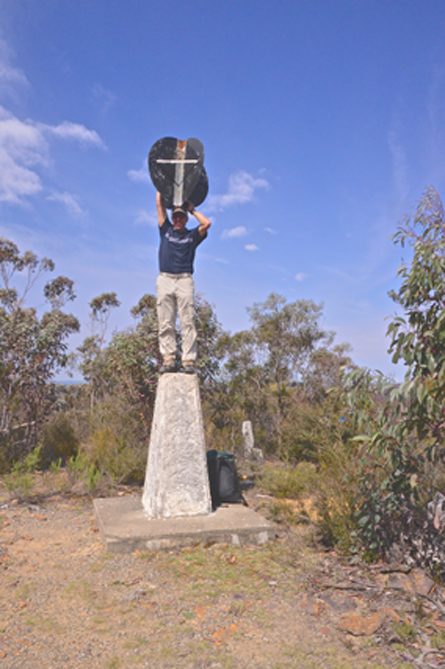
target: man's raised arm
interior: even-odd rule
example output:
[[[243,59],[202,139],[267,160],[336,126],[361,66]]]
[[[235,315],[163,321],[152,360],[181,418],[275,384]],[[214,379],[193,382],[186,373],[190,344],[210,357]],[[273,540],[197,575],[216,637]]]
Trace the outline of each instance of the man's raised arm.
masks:
[[[189,202],[187,202],[188,208],[190,214],[194,215],[199,224],[198,230],[201,237],[204,237],[211,225],[210,220],[203,214],[195,209],[193,205]]]
[[[167,216],[166,210],[163,201],[161,194],[158,191],[156,194],[156,200],[157,210],[159,228],[160,226],[161,228]]]

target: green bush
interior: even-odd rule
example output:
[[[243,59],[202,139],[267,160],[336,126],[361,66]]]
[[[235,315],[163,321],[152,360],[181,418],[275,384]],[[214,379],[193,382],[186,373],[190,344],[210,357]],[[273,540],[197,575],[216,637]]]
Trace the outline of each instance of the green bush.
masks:
[[[76,457],[71,457],[68,462],[66,468],[66,472],[68,481],[71,486],[81,483],[88,492],[95,492],[98,487],[102,482],[103,476],[101,470],[97,468],[95,463],[91,461],[83,450],[80,450]]]
[[[355,535],[357,524],[354,514],[359,486],[359,465],[360,457],[355,443],[351,441],[345,443],[340,439],[322,448],[319,454],[319,486],[316,504],[320,522],[319,526],[322,538],[327,544],[336,546],[340,551],[349,553],[355,549]]]
[[[4,483],[7,490],[22,500],[26,500],[34,486],[34,479],[32,475],[39,466],[41,451],[40,447],[36,447],[22,460],[15,463],[12,468],[10,474],[4,477]]]
[[[89,409],[88,424],[89,428],[88,433],[82,440],[81,452],[83,457],[113,483],[143,483],[146,465],[149,434],[144,420],[142,419],[138,405],[134,406],[121,395],[105,397],[95,403],[94,407]]]
[[[86,447],[86,451],[90,462],[102,475],[106,475],[115,483],[141,483],[144,477],[146,456],[142,453],[140,448],[137,448],[128,441],[124,437],[117,434],[109,428],[103,427],[95,430],[92,434]]]
[[[392,240],[403,248],[410,245],[412,251],[411,262],[402,264],[398,271],[400,285],[397,291],[390,291],[389,295],[401,309],[403,315],[395,316],[389,324],[387,333],[391,339],[389,351],[395,364],[402,360],[406,369],[404,383],[376,382],[367,371],[356,370],[349,375],[346,397],[350,404],[362,433],[362,460],[355,506],[356,534],[368,559],[389,558],[396,548],[412,560],[435,571],[438,565],[435,554],[437,535],[426,545],[425,540],[419,545],[418,536],[425,538],[428,527],[426,505],[436,492],[434,485],[442,479],[443,471],[434,476],[434,471],[444,461],[445,426],[443,409],[445,397],[445,217],[443,205],[437,192],[430,187],[425,193],[414,213],[404,219]],[[363,399],[372,400],[379,385],[382,402],[374,402],[375,416],[373,422],[367,425],[369,410]]]
[[[310,494],[316,491],[319,485],[319,477],[315,465],[308,462],[302,462],[294,467],[286,466],[266,465],[261,475],[261,483],[263,487],[276,497],[281,498],[289,498],[296,499],[305,494]]]
[[[79,441],[68,417],[62,413],[58,413],[53,416],[49,422],[44,425],[40,442],[41,450],[41,467],[45,469],[50,467],[51,463],[60,461],[62,465],[65,465],[71,457],[75,457],[79,449]]]

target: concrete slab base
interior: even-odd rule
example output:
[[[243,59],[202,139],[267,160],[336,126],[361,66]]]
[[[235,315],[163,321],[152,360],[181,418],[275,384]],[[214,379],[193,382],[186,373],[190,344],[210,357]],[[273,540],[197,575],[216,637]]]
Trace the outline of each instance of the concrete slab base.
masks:
[[[238,504],[224,505],[209,515],[200,516],[154,519],[148,519],[144,511],[140,497],[128,496],[127,497],[95,499],[93,503],[96,518],[106,550],[112,553],[130,553],[136,550],[156,550],[178,548],[192,546],[198,543],[226,543],[240,545],[265,543],[275,537],[274,525],[249,508]]]

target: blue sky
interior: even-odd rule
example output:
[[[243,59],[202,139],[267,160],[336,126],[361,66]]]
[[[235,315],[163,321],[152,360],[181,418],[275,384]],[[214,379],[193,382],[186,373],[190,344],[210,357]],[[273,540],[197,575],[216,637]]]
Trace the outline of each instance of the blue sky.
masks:
[[[82,323],[82,337],[89,335],[88,301],[103,292],[115,291],[123,304],[111,317],[110,330],[131,325],[130,309],[144,293],[155,291],[158,235],[155,214],[155,193],[145,163],[150,146],[162,136],[197,137],[204,143],[211,191],[201,210],[213,220],[209,237],[198,250],[195,268],[196,288],[212,303],[224,328],[234,332],[249,326],[245,308],[275,292],[292,301],[302,298],[324,303],[324,327],[337,332],[336,342],[350,342],[355,362],[401,376],[389,361],[385,319],[396,311],[386,292],[397,286],[396,275],[403,253],[389,241],[403,215],[410,212],[430,184],[443,194],[445,177],[445,6],[442,0],[275,0],[62,0],[2,0],[0,7],[0,234],[56,262],[56,272],[74,279],[78,297],[71,307]]]

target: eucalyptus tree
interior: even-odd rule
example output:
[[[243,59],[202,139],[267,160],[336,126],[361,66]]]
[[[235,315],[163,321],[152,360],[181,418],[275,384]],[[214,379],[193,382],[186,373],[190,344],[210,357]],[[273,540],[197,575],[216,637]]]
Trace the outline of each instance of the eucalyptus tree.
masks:
[[[106,359],[104,348],[105,338],[111,310],[120,306],[120,303],[115,292],[104,293],[92,299],[89,304],[92,334],[85,338],[83,342],[77,349],[80,360],[78,366],[84,378],[89,383],[90,397],[90,407],[92,409],[97,398],[103,397],[107,386],[107,378],[110,372],[107,368]]]
[[[443,205],[439,195],[433,188],[429,188],[412,216],[407,216],[394,237],[394,242],[404,247],[411,247],[412,259],[399,268],[398,276],[402,281],[398,291],[390,291],[390,296],[403,309],[403,316],[396,316],[388,328],[388,333],[392,339],[390,349],[393,362],[403,361],[406,368],[405,381],[396,392],[404,397],[409,408],[398,420],[403,432],[415,430],[418,438],[430,437],[432,447],[443,446],[445,434],[445,221]]]
[[[5,464],[26,453],[36,444],[39,428],[49,408],[49,382],[56,372],[67,364],[68,336],[79,329],[79,321],[72,315],[61,310],[66,303],[74,299],[73,281],[62,275],[45,284],[43,294],[50,307],[40,316],[36,308],[25,306],[31,290],[44,273],[54,271],[54,262],[47,258],[39,259],[30,250],[20,254],[18,247],[10,240],[0,237],[0,435],[2,450],[2,458]]]
[[[407,551],[426,565],[427,557],[419,558],[419,527],[424,536],[427,503],[439,489],[443,491],[445,447],[445,215],[440,195],[432,188],[428,188],[413,214],[404,218],[393,238],[394,243],[406,250],[408,258],[398,269],[399,288],[388,293],[403,313],[395,314],[387,329],[391,340],[389,349],[393,362],[404,362],[406,378],[399,384],[380,380],[378,384],[379,401],[371,429],[358,438],[363,444],[361,451],[361,483],[356,502],[356,514],[361,542],[372,556],[386,555],[395,544],[405,545]],[[348,390],[346,398],[354,409],[357,424],[366,425],[370,410],[362,398],[371,396],[369,373],[357,369],[347,378]],[[430,545],[429,556],[435,555]],[[445,568],[443,564],[439,566],[443,574]]]
[[[295,404],[296,400],[310,401],[316,395],[321,397],[330,384],[338,381],[334,370],[339,371],[340,360],[344,361],[346,348],[333,346],[334,333],[325,330],[321,325],[323,305],[303,299],[288,303],[283,296],[273,293],[264,302],[256,303],[247,310],[253,327],[226,339],[225,380],[238,415],[242,406],[245,418],[251,419],[265,446],[283,455],[283,426]]]

